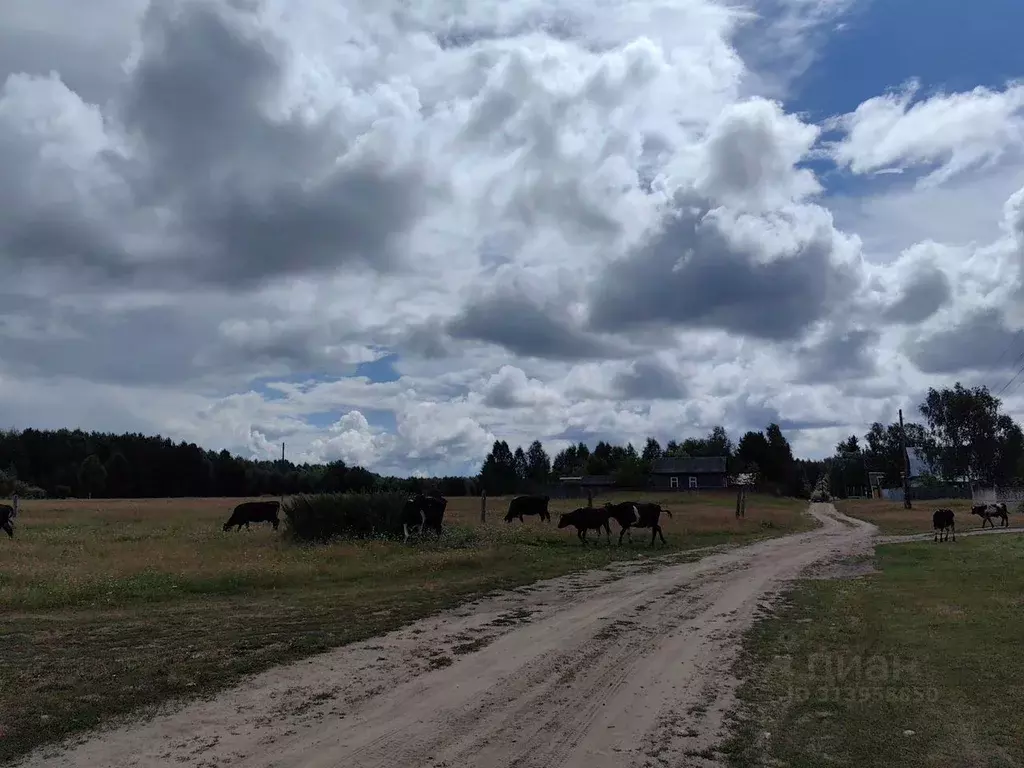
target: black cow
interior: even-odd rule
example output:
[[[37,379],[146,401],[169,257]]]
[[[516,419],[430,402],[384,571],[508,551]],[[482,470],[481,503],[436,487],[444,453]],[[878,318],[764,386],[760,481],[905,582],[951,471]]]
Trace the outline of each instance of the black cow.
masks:
[[[652,534],[651,546],[654,545],[656,537],[660,537],[663,544],[667,544],[659,523],[661,512],[665,512],[671,518],[671,510],[661,507],[658,503],[626,501],[615,504],[606,503],[603,508],[608,511],[609,516],[615,519],[621,527],[619,539],[619,544],[622,543],[623,534],[629,532],[629,537],[631,542],[631,528],[652,528]]]
[[[13,531],[13,522],[15,515],[13,506],[7,505],[0,505],[0,529],[4,530],[12,540],[14,536]]]
[[[17,494],[12,495],[12,505],[0,505],[0,528],[6,532],[12,540],[14,536],[14,524],[19,511],[19,498]]]
[[[994,529],[995,525],[992,521],[993,517],[1001,519],[1002,527],[1008,527],[1008,512],[1005,503],[999,502],[1000,503],[976,505],[972,506],[972,515],[977,515],[983,519],[982,527],[983,529],[988,522]]]
[[[603,527],[606,531],[607,539],[610,543],[609,513],[604,508],[581,507],[570,512],[561,514],[557,525],[559,529],[571,526],[576,527],[578,537],[582,544],[586,545],[586,532],[591,529],[599,531]]]
[[[953,540],[955,543],[955,516],[953,510],[946,508],[941,508],[934,511],[933,516],[933,527],[935,530],[935,536],[934,541],[939,541],[941,531],[943,541],[948,540],[950,529],[953,535]]]
[[[444,497],[434,497],[419,493],[407,500],[403,508],[402,521],[404,536],[404,541],[408,541],[410,527],[418,527],[418,533],[422,534],[425,528],[431,528],[440,536],[442,532],[443,515],[446,509],[447,501]]]
[[[248,530],[250,523],[270,522],[276,531],[279,526],[279,514],[280,503],[277,499],[272,501],[257,501],[243,502],[235,507],[229,519],[223,526],[223,530],[227,531],[233,526],[237,526],[236,530],[240,530],[243,524]]]
[[[550,497],[546,495],[526,495],[512,498],[507,513],[504,518],[505,523],[510,523],[516,516],[524,523],[524,516],[538,515],[542,521],[550,521],[550,514],[548,508]]]

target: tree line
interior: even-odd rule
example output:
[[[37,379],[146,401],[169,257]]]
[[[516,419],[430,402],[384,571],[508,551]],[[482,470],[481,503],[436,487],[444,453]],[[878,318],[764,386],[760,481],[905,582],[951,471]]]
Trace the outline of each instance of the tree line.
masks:
[[[474,492],[471,480],[463,477],[403,478],[384,476],[339,460],[325,464],[295,464],[286,460],[265,461],[246,459],[224,451],[208,451],[194,444],[135,433],[115,434],[74,430],[41,430],[31,429],[0,431],[0,498],[16,493],[24,497],[139,498],[207,497],[212,496],[240,497],[347,492],[411,492],[433,488],[448,496]]]
[[[550,456],[539,439],[513,450],[505,440],[496,440],[475,477],[402,478],[382,475],[341,461],[298,465],[286,460],[253,460],[158,436],[33,429],[0,431],[0,498],[16,492],[23,496],[134,498],[283,495],[346,492],[410,492],[434,490],[446,496],[519,493],[544,488],[565,476],[606,475],[621,487],[644,487],[652,462],[663,457],[726,457],[728,474],[752,473],[761,489],[785,495],[808,497],[820,477],[828,476],[833,493],[860,492],[868,486],[867,472],[882,472],[885,487],[900,486],[903,468],[899,423],[874,423],[862,438],[854,434],[839,442],[833,456],[821,461],[797,460],[779,425],[772,422],[763,431],[748,431],[734,444],[723,426],[715,426],[704,437],[670,440],[664,445],[649,436],[641,449],[600,441],[592,448],[581,441]],[[1024,479],[1024,432],[986,387],[965,388],[958,382],[953,388],[931,389],[917,410],[924,421],[905,423],[907,446],[917,448],[932,467],[933,483],[967,482],[988,485],[1013,485]]]
[[[600,440],[592,450],[586,443],[579,442],[560,451],[551,460],[540,441],[534,440],[526,450],[521,445],[512,450],[505,440],[495,441],[481,468],[478,478],[479,483],[489,494],[500,495],[538,490],[562,477],[579,476],[608,476],[618,488],[644,488],[654,461],[664,457],[725,457],[729,475],[751,474],[761,487],[783,495],[808,496],[817,478],[824,471],[825,463],[795,459],[791,447],[778,424],[772,423],[764,431],[748,431],[734,444],[723,426],[714,426],[705,437],[669,441],[663,446],[655,437],[648,437],[640,451],[631,442],[623,446]]]
[[[943,485],[959,483],[984,486],[1010,486],[1024,483],[1024,433],[1014,419],[1003,411],[1003,403],[984,386],[966,388],[958,381],[953,387],[931,388],[917,410],[923,421],[905,421],[904,428],[907,448],[915,448],[927,465],[928,473],[921,479],[925,485]],[[863,438],[851,435],[837,444],[834,455],[827,462],[831,487],[834,494],[843,495],[849,490],[868,486],[867,472],[883,472],[882,487],[901,487],[904,469],[900,425],[896,420],[890,424],[873,423]]]

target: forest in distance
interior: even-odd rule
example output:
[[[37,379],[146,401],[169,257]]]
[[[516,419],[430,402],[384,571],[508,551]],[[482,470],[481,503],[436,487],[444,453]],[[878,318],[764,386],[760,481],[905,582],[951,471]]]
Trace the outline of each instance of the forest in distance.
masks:
[[[541,490],[568,475],[610,475],[621,488],[643,488],[652,462],[664,456],[726,456],[729,475],[752,472],[761,488],[782,495],[808,497],[818,478],[827,474],[834,492],[867,485],[867,471],[883,472],[886,487],[898,486],[903,468],[899,423],[876,423],[861,437],[853,434],[836,444],[834,455],[821,460],[797,459],[779,424],[770,424],[762,431],[748,431],[734,443],[723,426],[715,426],[704,436],[661,442],[650,436],[641,448],[600,441],[592,448],[581,441],[550,456],[540,440],[513,449],[505,440],[496,440],[475,476],[407,477],[386,476],[339,460],[318,464],[248,458],[158,436],[62,430],[14,429],[0,431],[0,496],[122,498],[232,497],[328,493],[435,490],[446,496],[501,495]],[[1016,485],[1024,478],[1024,432],[986,387],[965,388],[958,383],[954,387],[930,390],[918,409],[922,421],[905,422],[906,441],[928,459],[936,483],[962,479],[985,484]]]

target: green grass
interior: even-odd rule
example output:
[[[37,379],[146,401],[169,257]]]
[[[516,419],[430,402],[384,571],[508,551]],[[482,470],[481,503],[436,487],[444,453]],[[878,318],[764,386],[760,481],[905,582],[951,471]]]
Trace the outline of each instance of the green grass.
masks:
[[[881,571],[856,580],[801,581],[777,615],[761,619],[746,638],[736,733],[723,748],[733,766],[784,765],[796,768],[829,765],[872,767],[1020,766],[1024,761],[1024,655],[1020,651],[1024,625],[1024,542],[1016,536],[966,538],[953,544],[927,542],[878,546],[876,566]]]
[[[814,526],[801,500],[750,497],[746,520],[735,520],[731,495],[678,494],[648,498],[669,503],[675,517],[663,521],[669,547],[648,548],[649,536],[639,531],[632,546],[603,545],[580,546],[572,530],[555,529],[558,515],[581,502],[553,502],[551,523],[501,523],[508,499],[490,499],[489,522],[479,524],[479,499],[450,499],[444,540],[428,538],[409,544],[384,540],[340,541],[315,547],[292,543],[284,528],[276,534],[266,525],[225,533],[220,528],[238,499],[25,501],[14,540],[0,539],[0,640],[5,648],[0,683],[0,764],[35,747],[126,714],[144,714],[167,699],[211,694],[272,666],[382,633],[482,594],[627,559],[649,558],[728,542],[741,543]]]

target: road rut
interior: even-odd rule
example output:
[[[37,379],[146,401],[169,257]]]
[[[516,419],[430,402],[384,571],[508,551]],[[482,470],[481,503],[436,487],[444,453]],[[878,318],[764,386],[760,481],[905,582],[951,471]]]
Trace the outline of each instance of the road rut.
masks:
[[[480,600],[381,637],[268,671],[210,701],[193,703],[145,722],[98,733],[65,750],[40,750],[22,764],[28,768],[144,768],[170,766],[272,768],[485,768],[596,768],[632,766],[712,765],[708,751],[721,737],[724,714],[731,708],[736,682],[730,673],[742,633],[778,591],[808,567],[869,552],[876,527],[838,513],[831,504],[813,504],[809,512],[822,523],[816,530],[715,552],[699,560],[678,565],[620,564],[605,570],[559,578]]]

